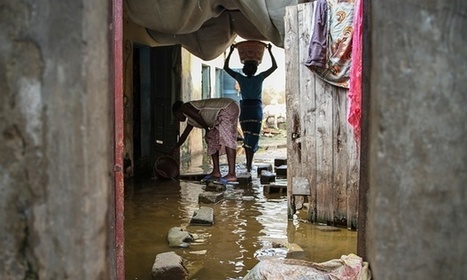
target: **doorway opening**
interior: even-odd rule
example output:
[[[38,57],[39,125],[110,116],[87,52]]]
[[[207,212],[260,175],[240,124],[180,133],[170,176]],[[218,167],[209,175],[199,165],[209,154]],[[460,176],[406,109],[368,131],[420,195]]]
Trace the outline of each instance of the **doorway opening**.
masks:
[[[167,49],[165,47],[155,48],[144,46],[136,46],[135,55],[133,62],[137,68],[133,70],[137,73],[133,77],[133,83],[139,83],[139,85],[134,85],[134,89],[139,95],[135,94],[133,98],[140,102],[135,102],[133,118],[134,118],[133,133],[134,137],[132,140],[135,146],[133,151],[133,155],[136,169],[135,173],[152,170],[152,164],[158,156],[164,153],[167,149],[175,144],[178,131],[174,127],[170,108],[173,101],[178,97],[177,93],[181,86],[181,81],[176,79],[180,77],[172,73],[179,73],[177,68],[181,64],[173,63],[175,58],[180,52]],[[145,71],[149,71],[150,82],[148,95],[145,73]],[[147,145],[148,138],[150,142],[155,141],[156,145]],[[149,104],[143,104],[146,97],[150,100]],[[151,61],[149,70],[145,64],[147,61]],[[122,215],[117,206],[117,211],[116,215]],[[206,94],[210,94],[206,87]],[[122,91],[118,92],[115,93],[120,95]],[[144,59],[149,56],[148,60]],[[299,116],[298,121],[301,120]]]

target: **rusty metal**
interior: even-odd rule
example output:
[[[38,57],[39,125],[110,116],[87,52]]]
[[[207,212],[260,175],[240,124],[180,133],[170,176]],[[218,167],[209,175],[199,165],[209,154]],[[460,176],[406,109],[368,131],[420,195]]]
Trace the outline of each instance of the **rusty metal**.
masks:
[[[124,176],[122,167],[123,163],[124,140],[123,107],[123,7],[122,0],[112,0],[112,36],[113,60],[111,66],[113,70],[113,78],[114,90],[113,94],[114,100],[114,164],[114,184],[115,206],[115,259],[116,271],[115,276],[117,280],[125,280],[124,255]]]

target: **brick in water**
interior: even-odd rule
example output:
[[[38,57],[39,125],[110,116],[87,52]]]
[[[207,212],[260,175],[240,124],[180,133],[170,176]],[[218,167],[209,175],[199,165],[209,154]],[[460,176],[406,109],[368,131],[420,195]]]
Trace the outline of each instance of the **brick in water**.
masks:
[[[222,192],[212,192],[207,191],[200,193],[198,199],[199,203],[214,204],[218,202],[224,198],[224,193]]]
[[[271,164],[262,164],[257,166],[257,172],[258,176],[260,176],[263,170],[264,171],[272,171],[272,168]]]
[[[260,180],[261,184],[268,184],[272,182],[275,182],[276,174],[271,172],[265,171],[264,170],[261,174]]]
[[[214,215],[213,208],[207,207],[200,207],[200,209],[194,211],[193,217],[192,218],[190,222],[190,225],[212,225],[214,222]]]
[[[206,182],[206,187],[204,189],[205,191],[210,192],[223,192],[225,190],[225,186],[217,184],[216,185],[213,181],[210,181]]]
[[[277,158],[275,159],[274,160],[274,166],[276,167],[284,165],[287,165],[287,158]]]
[[[285,192],[287,189],[287,182],[283,180],[279,179],[279,180],[270,184],[269,184],[268,188],[263,191],[267,194],[273,193],[277,193],[281,194]]]
[[[298,244],[294,243],[288,243],[287,246],[288,250],[287,254],[287,258],[300,259],[306,258],[306,254],[304,251]]]
[[[239,174],[237,175],[237,179],[239,183],[239,184],[243,185],[247,185],[252,182],[252,179],[251,174]]]
[[[165,252],[156,255],[156,258],[152,267],[152,272],[151,274],[153,279],[178,279],[183,280],[188,279],[189,274],[187,268],[185,267],[183,258],[174,252]]]
[[[276,170],[276,174],[279,179],[279,177],[282,178],[287,178],[287,165],[283,165],[276,167],[275,172]]]

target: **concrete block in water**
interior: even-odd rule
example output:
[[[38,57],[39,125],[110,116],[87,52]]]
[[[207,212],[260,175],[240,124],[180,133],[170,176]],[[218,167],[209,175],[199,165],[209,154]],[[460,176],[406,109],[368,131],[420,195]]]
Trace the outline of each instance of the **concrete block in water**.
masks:
[[[223,192],[225,190],[225,186],[214,183],[214,181],[209,181],[207,182],[206,183],[206,187],[204,189],[205,191],[210,192]]]
[[[251,174],[247,173],[243,174],[237,174],[237,179],[240,185],[247,185],[251,183],[252,182],[252,178]]]
[[[259,164],[261,165],[257,165],[257,172],[258,176],[260,176],[263,170],[264,171],[272,171],[272,167],[271,164]]]
[[[264,186],[263,190],[264,194],[273,194],[271,193],[285,194],[287,189],[287,181],[283,179],[279,179],[279,180],[275,182],[271,182],[271,183]]]
[[[282,166],[277,166],[275,169],[276,174],[278,178],[287,178],[287,165],[280,165]]]
[[[192,218],[190,222],[190,225],[212,225],[214,222],[214,213],[212,208],[208,207],[200,207],[200,209],[194,211],[193,217]]]
[[[287,246],[288,250],[287,254],[287,258],[298,259],[304,259],[306,258],[306,254],[304,251],[298,244],[294,243],[288,243]]]
[[[224,196],[223,192],[214,192],[207,191],[200,193],[198,199],[199,203],[214,204],[220,201],[224,198]]]
[[[287,165],[287,158],[277,158],[275,159],[274,160],[274,166],[277,167],[283,165]]]
[[[272,182],[275,182],[276,174],[271,172],[265,171],[264,170],[261,174],[260,179],[260,183],[263,184],[268,184]]]
[[[165,252],[163,253],[157,254],[154,263],[152,267],[152,274],[151,272],[152,279],[177,279],[184,280],[188,279],[189,274],[187,268],[185,267],[183,258],[174,252]]]

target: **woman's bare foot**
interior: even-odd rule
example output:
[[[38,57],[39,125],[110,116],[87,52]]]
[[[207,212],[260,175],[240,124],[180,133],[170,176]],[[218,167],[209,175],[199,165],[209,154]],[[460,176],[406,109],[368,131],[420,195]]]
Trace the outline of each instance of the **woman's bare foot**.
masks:
[[[223,177],[222,178],[222,179],[227,181],[230,182],[236,182],[238,180],[236,176],[231,175],[227,175]]]
[[[210,176],[214,178],[220,178],[221,177],[221,173],[216,172],[212,172],[208,174]]]

